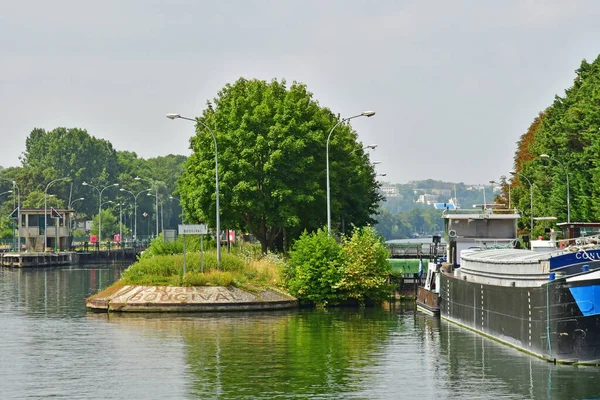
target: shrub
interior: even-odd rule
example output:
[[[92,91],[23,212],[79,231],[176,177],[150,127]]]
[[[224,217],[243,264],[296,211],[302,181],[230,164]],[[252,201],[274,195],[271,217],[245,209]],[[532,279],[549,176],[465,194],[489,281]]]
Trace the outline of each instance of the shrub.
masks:
[[[179,235],[175,241],[165,241],[163,244],[162,236],[159,235],[152,241],[148,247],[142,254],[140,258],[150,258],[158,255],[183,254],[183,235]],[[186,235],[186,253],[199,252],[201,247],[202,247],[205,251],[211,249],[216,249],[214,237],[205,234],[201,245],[200,235]]]
[[[371,226],[355,229],[351,238],[343,240],[342,263],[340,273],[341,277],[334,287],[341,291],[346,298],[357,300],[361,305],[368,301],[379,302],[389,297],[391,289],[387,282],[387,278],[391,270],[391,266],[387,260],[391,255],[385,246],[383,240]]]
[[[290,256],[289,264],[285,269],[286,286],[289,292],[301,300],[323,305],[328,303],[335,304],[342,300],[339,295],[339,291],[334,287],[340,279],[341,247],[332,236],[328,235],[326,229],[321,229],[310,234],[305,231],[297,241],[293,244]]]

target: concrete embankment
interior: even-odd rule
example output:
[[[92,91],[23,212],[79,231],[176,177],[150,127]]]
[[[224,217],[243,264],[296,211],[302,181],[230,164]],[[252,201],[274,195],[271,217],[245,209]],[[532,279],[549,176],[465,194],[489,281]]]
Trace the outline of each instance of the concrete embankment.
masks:
[[[294,297],[269,289],[252,292],[229,286],[225,287],[211,287],[207,286],[197,287],[136,286],[127,285],[113,287],[90,297],[86,301],[86,307],[90,310],[96,312],[192,312],[260,310],[294,308],[298,306],[298,301]]]

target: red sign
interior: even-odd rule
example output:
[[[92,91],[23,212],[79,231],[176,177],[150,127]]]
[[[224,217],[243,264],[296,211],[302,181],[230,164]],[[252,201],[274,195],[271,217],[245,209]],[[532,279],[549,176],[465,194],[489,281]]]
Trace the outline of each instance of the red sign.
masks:
[[[98,241],[98,236],[96,235],[90,235],[90,243],[97,243]]]
[[[235,242],[235,231],[233,230],[228,230],[229,240],[229,242]]]
[[[120,234],[115,234],[114,237],[114,242],[119,243],[121,242],[121,239]]]

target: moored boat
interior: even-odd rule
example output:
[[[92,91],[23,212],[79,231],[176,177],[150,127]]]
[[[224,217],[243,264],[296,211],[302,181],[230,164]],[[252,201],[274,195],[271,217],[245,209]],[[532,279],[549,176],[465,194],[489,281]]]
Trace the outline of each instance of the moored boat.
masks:
[[[448,239],[447,254],[448,262],[430,262],[425,284],[419,288],[417,307],[430,313],[439,312],[441,318],[454,323],[541,358],[558,363],[600,364],[600,249],[597,236],[559,241],[554,250],[542,252],[516,248],[516,214],[507,214],[496,218],[494,212],[483,210],[484,218],[458,218],[451,214],[445,214]],[[477,221],[487,220],[487,237],[483,239]],[[501,238],[490,237],[501,233]],[[514,240],[508,240],[514,232]],[[510,245],[501,247],[500,242]]]

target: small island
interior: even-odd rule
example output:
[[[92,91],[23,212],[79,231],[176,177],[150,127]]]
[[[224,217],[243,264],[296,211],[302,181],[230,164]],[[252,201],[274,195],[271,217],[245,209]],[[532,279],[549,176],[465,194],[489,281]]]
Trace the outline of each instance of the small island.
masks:
[[[187,254],[187,271],[183,274],[183,254],[170,254],[154,255],[152,247],[147,255],[143,256],[123,273],[121,279],[106,289],[86,299],[86,307],[92,312],[197,312],[220,311],[270,310],[298,307],[298,300],[276,285],[280,282],[279,273],[281,269],[281,260],[276,257],[257,257],[248,253],[224,254],[219,264],[216,255],[212,250],[206,253],[194,252]],[[158,252],[165,251],[159,248]]]
[[[156,239],[137,261],[124,271],[120,279],[108,288],[86,299],[86,307],[93,312],[189,312],[271,310],[297,307],[301,304],[321,306],[377,304],[389,297],[393,288],[387,282],[390,273],[389,252],[372,227],[356,228],[351,236],[338,241],[324,228],[311,233],[306,232],[293,244],[290,254],[264,253],[256,245],[242,245],[230,253],[224,253],[220,262],[214,248],[207,252],[197,251],[198,243],[191,243],[192,252],[185,255],[180,253],[182,246],[180,238],[171,243],[163,243],[160,237]]]

